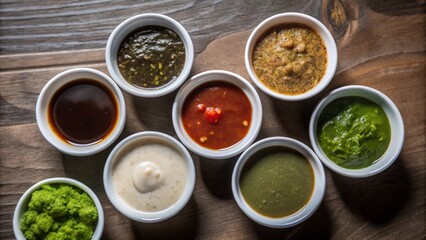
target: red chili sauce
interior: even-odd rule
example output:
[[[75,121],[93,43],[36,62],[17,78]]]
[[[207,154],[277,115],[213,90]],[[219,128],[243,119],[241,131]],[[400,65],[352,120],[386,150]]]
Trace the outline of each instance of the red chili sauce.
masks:
[[[182,120],[185,130],[191,138],[201,146],[211,149],[221,149],[229,147],[241,141],[246,135],[250,127],[252,116],[252,107],[248,98],[242,90],[236,86],[232,84],[220,81],[214,81],[202,85],[196,88],[185,100],[182,110]]]

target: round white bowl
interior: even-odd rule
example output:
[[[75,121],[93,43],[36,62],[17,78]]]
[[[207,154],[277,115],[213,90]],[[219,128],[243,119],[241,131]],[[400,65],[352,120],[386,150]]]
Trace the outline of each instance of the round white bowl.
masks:
[[[234,73],[221,70],[211,70],[195,75],[181,87],[174,101],[172,113],[173,125],[176,133],[185,146],[195,153],[203,157],[211,159],[226,159],[238,155],[254,142],[260,130],[262,121],[263,112],[260,99],[254,87],[244,78]],[[220,81],[230,83],[240,88],[247,95],[252,107],[252,121],[247,134],[241,141],[229,147],[216,150],[206,148],[193,141],[184,128],[181,118],[182,107],[188,95],[196,88],[206,83]]]
[[[103,150],[112,144],[118,137],[121,133],[124,127],[126,118],[126,110],[125,101],[122,92],[112,79],[102,72],[93,69],[85,68],[77,68],[73,69],[67,70],[53,77],[43,88],[38,98],[36,108],[36,118],[39,129],[47,141],[60,151],[66,154],[76,156],[86,156],[95,154]],[[50,102],[56,92],[63,86],[71,82],[80,79],[89,79],[94,80],[100,83],[111,91],[116,99],[118,110],[117,108],[118,119],[114,127],[105,139],[97,143],[84,145],[73,145],[63,140],[55,134],[49,123],[48,114]]]
[[[105,57],[108,70],[115,82],[126,92],[135,96],[149,98],[163,96],[175,90],[182,85],[189,75],[194,61],[194,49],[192,41],[188,33],[180,23],[169,17],[161,14],[149,13],[134,16],[124,21],[117,26],[111,34],[107,42]],[[182,40],[184,44],[186,57],[183,69],[178,78],[166,86],[154,89],[139,88],[127,82],[121,74],[118,67],[117,60],[117,53],[122,42],[126,37],[129,34],[135,30],[144,26],[153,26],[151,25],[166,27],[176,32]]]
[[[299,224],[307,219],[317,210],[323,199],[326,186],[326,178],[322,164],[312,150],[300,141],[285,137],[268,137],[270,138],[263,139],[255,143],[246,150],[239,158],[234,168],[232,178],[232,190],[234,198],[241,210],[252,220],[264,226],[274,228],[287,228]],[[261,150],[277,146],[292,149],[303,155],[309,162],[312,168],[314,175],[314,186],[312,194],[307,204],[302,208],[296,212],[288,216],[279,218],[272,218],[261,214],[252,209],[243,197],[239,184],[241,172],[246,162],[257,152]]]
[[[307,99],[314,96],[320,92],[329,84],[335,73],[338,59],[337,48],[333,37],[326,27],[318,20],[308,15],[300,13],[289,12],[275,15],[268,18],[259,24],[253,31],[249,37],[245,50],[245,63],[248,73],[255,84],[265,93],[279,100],[292,101],[297,101]],[[252,58],[255,47],[258,41],[263,35],[263,34],[274,26],[285,23],[296,23],[303,24],[311,28],[321,36],[327,50],[327,67],[324,76],[316,86],[304,93],[296,95],[288,95],[279,93],[272,90],[259,80],[253,69]]]
[[[103,209],[99,200],[93,191],[88,187],[84,184],[76,180],[68,178],[60,177],[55,178],[51,178],[43,180],[37,183],[32,186],[23,194],[18,203],[15,209],[13,217],[13,228],[16,239],[20,240],[24,240],[25,238],[20,228],[23,215],[27,209],[32,193],[40,188],[44,184],[66,184],[74,186],[82,190],[88,194],[91,198],[96,206],[98,213],[98,219],[97,223],[92,239],[95,240],[101,239],[103,231],[104,225],[104,214]]]
[[[346,177],[359,178],[367,177],[378,174],[388,168],[396,160],[400,153],[404,142],[404,125],[402,117],[396,105],[385,95],[379,91],[369,87],[356,85],[351,85],[336,89],[330,93],[319,102],[311,116],[309,127],[309,134],[311,143],[315,152],[323,163],[330,169],[336,173]],[[376,162],[369,166],[361,169],[352,169],[344,168],[336,164],[326,156],[319,144],[317,137],[317,122],[322,112],[327,105],[336,99],[344,97],[352,97],[350,96],[362,97],[372,101],[382,108],[386,114],[390,123],[391,133],[391,139],[387,150]]]
[[[110,154],[104,167],[103,178],[104,187],[108,198],[112,204],[117,210],[130,219],[138,222],[153,223],[163,221],[172,217],[185,207],[185,206],[191,197],[195,186],[196,173],[193,161],[187,149],[178,141],[174,138],[163,133],[151,131],[147,131],[143,132],[139,132],[129,136],[120,142],[113,150]],[[122,151],[126,151],[128,145],[138,141],[145,140],[149,141],[150,139],[164,143],[164,144],[173,148],[183,156],[186,161],[188,169],[188,180],[182,194],[174,204],[163,210],[156,212],[147,212],[138,210],[129,205],[127,202],[120,197],[115,189],[112,178],[112,172],[115,161],[119,160],[117,157],[121,155]]]

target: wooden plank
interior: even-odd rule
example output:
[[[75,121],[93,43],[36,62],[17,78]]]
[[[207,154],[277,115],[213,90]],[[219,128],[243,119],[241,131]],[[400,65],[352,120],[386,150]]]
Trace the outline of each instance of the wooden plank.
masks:
[[[32,70],[36,71],[41,68],[46,68],[63,67],[70,66],[75,67],[83,62],[84,62],[84,65],[104,64],[105,60],[105,48],[100,49],[80,50],[75,50],[71,55],[69,51],[34,53],[17,54],[7,55],[0,55],[0,72],[8,72],[25,71]]]
[[[262,1],[246,1],[242,0],[232,1],[219,0],[209,1],[184,0],[178,1],[163,0],[153,1],[118,1],[104,0],[86,1],[70,0],[66,1],[46,0],[39,0],[35,3],[30,1],[0,1],[0,54],[30,53],[101,48],[105,47],[107,39],[115,27],[127,18],[138,14],[151,12],[165,14],[178,20],[187,30],[193,39],[197,53],[201,52],[210,42],[219,37],[232,33],[252,28],[265,18],[281,12],[294,11],[310,12],[317,16],[322,2],[313,0],[281,1],[266,0]]]

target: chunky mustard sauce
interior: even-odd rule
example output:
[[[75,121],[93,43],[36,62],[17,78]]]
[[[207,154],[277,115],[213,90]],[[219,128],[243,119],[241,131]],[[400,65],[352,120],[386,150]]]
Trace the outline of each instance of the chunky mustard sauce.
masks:
[[[292,95],[296,95],[304,93],[316,86],[320,81],[325,73],[327,65],[327,51],[322,39],[314,30],[307,26],[299,24],[283,24],[275,27],[268,31],[265,35],[256,45],[253,55],[253,65],[254,71],[261,82],[274,91],[283,94]]]

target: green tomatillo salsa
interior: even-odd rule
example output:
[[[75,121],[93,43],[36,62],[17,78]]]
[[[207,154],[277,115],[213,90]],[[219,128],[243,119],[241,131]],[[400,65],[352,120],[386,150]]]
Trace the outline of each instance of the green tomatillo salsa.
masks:
[[[307,204],[312,194],[315,180],[312,168],[308,160],[299,153],[290,149],[283,147],[271,147],[260,151],[251,157],[243,168],[240,180],[240,186],[243,197],[250,207],[259,213],[268,217],[277,218],[288,216],[298,211]]]
[[[389,121],[383,109],[375,103],[367,99],[360,97],[345,97],[339,98],[328,104],[322,112],[319,118],[317,128],[317,133],[319,144],[324,152],[333,162],[342,167],[350,169],[359,169],[367,167],[376,162],[385,152],[389,146],[391,131]]]

